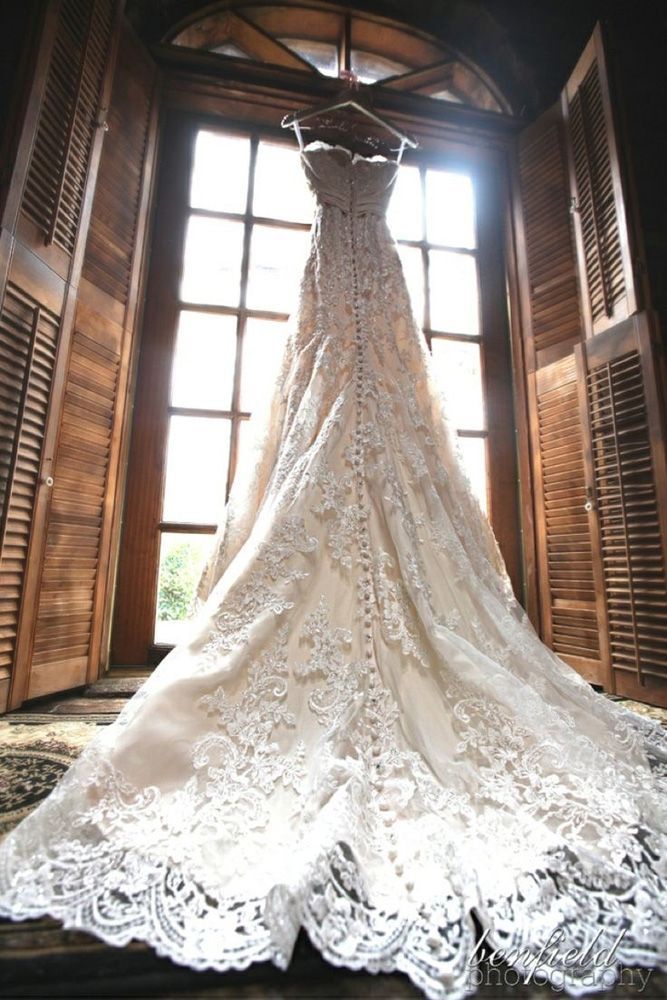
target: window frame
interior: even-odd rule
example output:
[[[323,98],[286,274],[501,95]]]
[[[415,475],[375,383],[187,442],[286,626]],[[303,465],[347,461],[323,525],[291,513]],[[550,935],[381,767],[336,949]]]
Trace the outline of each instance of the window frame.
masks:
[[[160,518],[165,465],[155,458],[166,454],[171,360],[175,344],[179,303],[173,292],[180,284],[181,251],[189,209],[187,205],[195,135],[199,127],[256,134],[258,138],[283,141],[289,138],[275,124],[290,107],[303,106],[318,97],[300,81],[297,88],[289,71],[275,72],[297,92],[287,97],[281,87],[265,85],[265,67],[249,67],[236,60],[244,78],[254,69],[257,86],[201,79],[199,72],[177,73],[176,68],[206,60],[206,54],[168,50],[162,56],[172,71],[165,83],[158,177],[153,207],[155,220],[143,322],[141,354],[138,367],[124,519],[119,559],[111,650],[113,664],[157,663],[172,647],[153,643],[161,528],[168,526]],[[478,211],[477,252],[480,298],[480,329],[483,341],[482,366],[486,405],[487,476],[491,485],[487,509],[517,593],[521,594],[522,582],[511,353],[507,303],[505,250],[508,186],[508,154],[517,123],[498,114],[450,105],[445,109],[426,98],[391,93],[387,101],[410,111],[402,116],[421,143],[418,154],[405,154],[404,161],[464,170],[474,175]],[[169,521],[170,526],[191,534],[212,529]],[[320,77],[318,88],[330,89],[339,82]],[[234,393],[238,400],[240,371],[236,365]],[[170,206],[180,203],[185,208],[178,218]],[[230,479],[236,459],[235,450],[230,463]]]

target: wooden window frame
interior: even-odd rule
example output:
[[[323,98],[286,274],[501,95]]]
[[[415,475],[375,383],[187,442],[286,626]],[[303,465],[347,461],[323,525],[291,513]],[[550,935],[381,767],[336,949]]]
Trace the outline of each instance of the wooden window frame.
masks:
[[[169,375],[179,306],[171,290],[177,287],[186,213],[177,219],[161,205],[186,204],[192,154],[173,155],[175,150],[186,148],[197,128],[207,127],[285,141],[285,133],[275,125],[286,112],[337,90],[338,80],[271,67],[237,62],[232,68],[206,53],[154,45],[153,52],[165,73],[161,148],[172,155],[162,155],[156,207],[156,222],[146,304],[133,432],[112,635],[111,663],[137,665],[159,661],[171,647],[153,644],[160,525],[167,526],[158,513],[162,499],[162,473],[153,456],[164,455],[168,417]],[[475,178],[478,209],[478,256],[480,280],[480,327],[484,334],[483,363],[486,403],[487,473],[491,486],[488,511],[517,594],[523,598],[523,585],[509,317],[504,307],[507,300],[506,231],[509,191],[509,153],[518,124],[510,117],[386,90],[377,98],[377,108],[392,115],[421,140],[419,154],[411,161],[442,166],[445,151],[452,168],[463,165]],[[180,530],[192,533],[192,525],[177,525]],[[233,68],[234,78],[225,77]],[[170,260],[164,257],[171,246]]]

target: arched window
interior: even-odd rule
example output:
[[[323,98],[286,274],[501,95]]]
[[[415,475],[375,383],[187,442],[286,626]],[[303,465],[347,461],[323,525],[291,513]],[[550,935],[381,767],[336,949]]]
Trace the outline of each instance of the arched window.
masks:
[[[143,661],[147,645],[155,657],[181,639],[193,609],[194,589],[244,446],[248,418],[266,392],[276,367],[306,250],[314,207],[302,177],[294,138],[277,127],[284,112],[309,102],[319,87],[339,87],[330,77],[347,67],[372,84],[378,102],[416,97],[420,113],[410,112],[409,123],[421,140],[418,152],[404,156],[387,220],[399,245],[416,318],[431,348],[473,487],[498,528],[508,534],[516,506],[509,345],[504,284],[502,186],[497,152],[469,128],[474,122],[505,121],[503,98],[478,69],[434,39],[384,20],[338,11],[333,7],[244,5],[222,8],[173,31],[167,43],[179,73],[168,86],[156,228],[138,381],[136,411],[114,638],[114,660],[121,663]],[[442,129],[443,113],[468,116]],[[281,91],[288,82],[299,92],[285,101]],[[250,79],[264,81],[260,100]],[[153,594],[152,605],[140,595]]]
[[[381,87],[498,112],[511,110],[499,90],[479,68],[461,54],[428,35],[401,24],[360,12],[340,12],[334,4],[280,5],[233,3],[178,27],[169,35],[171,44],[237,58],[335,77],[343,70],[351,70],[365,84],[381,83]]]

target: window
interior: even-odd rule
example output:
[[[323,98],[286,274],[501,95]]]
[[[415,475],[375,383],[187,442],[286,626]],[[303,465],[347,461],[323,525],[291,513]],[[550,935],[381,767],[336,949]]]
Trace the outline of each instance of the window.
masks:
[[[193,610],[195,588],[231,484],[250,414],[272,389],[284,347],[286,321],[294,303],[298,282],[305,260],[314,205],[293,149],[254,138],[201,128],[196,135],[189,189],[178,303],[177,326],[170,381],[164,491],[159,529],[161,537],[155,636],[156,644],[177,643]]]
[[[176,326],[169,393],[164,486],[160,519],[160,559],[154,640],[158,644],[178,643],[194,607],[194,591],[231,484],[250,415],[271,390],[282,354],[287,318],[295,303],[297,284],[305,261],[314,206],[294,146],[267,141],[259,137],[202,128],[197,131],[188,189]],[[431,167],[401,166],[388,220],[399,245],[416,316],[424,329],[454,424],[460,434],[464,460],[483,506],[486,502],[485,423],[482,384],[474,189],[470,175]]]
[[[112,639],[112,659],[117,665],[155,662],[186,635],[197,583],[246,441],[249,416],[265,396],[282,354],[288,316],[295,303],[295,287],[308,245],[313,206],[299,163],[296,143],[279,127],[283,98],[267,90],[239,98],[239,83],[217,83],[214,97],[201,90],[195,76],[165,114],[153,239],[138,367]],[[514,579],[518,565],[517,496],[511,367],[505,288],[503,157],[481,135],[453,132],[462,113],[478,127],[479,113],[452,109],[453,120],[438,133],[431,102],[419,98],[424,117],[409,118],[421,148],[404,156],[388,218],[396,236],[417,318],[427,340],[474,488],[488,512]],[[504,131],[508,124],[495,115],[484,115],[483,128]],[[370,51],[371,37],[356,33],[358,50]],[[294,23],[278,37],[298,38]],[[308,104],[308,93],[299,91],[298,106]]]
[[[483,508],[487,507],[486,422],[482,374],[482,349],[477,252],[475,189],[471,174],[428,166],[405,166],[400,169],[388,216],[388,222],[397,241],[415,312],[431,349],[433,362],[450,420],[457,431],[463,460],[472,485]]]
[[[507,101],[485,74],[461,53],[424,32],[365,12],[343,12],[313,0],[306,7],[293,3],[281,5],[227,4],[221,10],[191,15],[169,33],[168,42],[177,47],[202,50],[222,56],[279,66],[306,73],[338,77],[341,70],[352,70],[363,83],[419,94],[436,100],[462,104],[494,112],[510,111]]]

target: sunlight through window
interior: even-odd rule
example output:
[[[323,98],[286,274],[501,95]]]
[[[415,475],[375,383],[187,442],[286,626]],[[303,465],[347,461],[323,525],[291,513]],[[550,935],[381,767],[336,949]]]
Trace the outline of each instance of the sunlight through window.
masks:
[[[236,317],[202,313],[183,310],[180,315],[175,352],[172,366],[171,405],[180,408],[198,408],[230,410],[232,405],[233,385],[237,346]]]
[[[163,521],[217,524],[223,507],[228,464],[231,422],[223,419],[193,416],[172,416],[170,420],[163,511]]]
[[[190,190],[190,203],[193,208],[222,212],[243,213],[246,207],[250,142],[248,138],[228,136],[223,133],[202,130],[197,134]]]
[[[243,223],[223,219],[193,216],[189,220],[185,242],[183,276],[181,288],[181,297],[185,302],[235,306],[239,303],[243,238]]]
[[[169,405],[169,426],[161,530],[162,535],[155,640],[169,644],[180,641],[193,609],[194,589],[238,463],[247,449],[252,432],[247,417],[268,399],[281,365],[290,314],[296,303],[299,282],[309,246],[309,232],[316,208],[306,183],[296,146],[202,128],[195,142],[183,255],[179,319],[173,360]],[[399,170],[387,220],[397,244],[416,320],[431,344],[433,373],[445,396],[448,413],[458,432],[465,468],[482,505],[486,507],[486,443],[476,244],[475,193],[472,178],[462,173],[404,163]]]
[[[312,220],[315,209],[314,197],[308,186],[296,152],[292,147],[261,142],[258,148],[254,187],[253,212],[255,216],[308,223]]]

